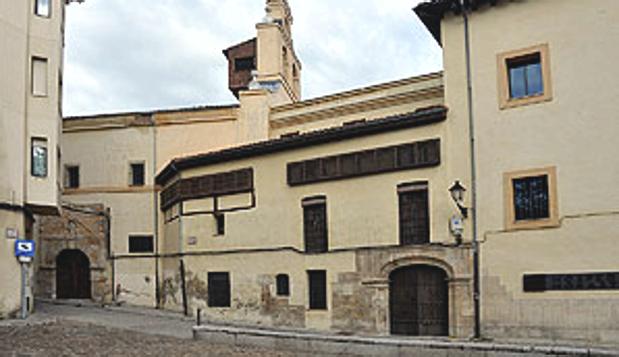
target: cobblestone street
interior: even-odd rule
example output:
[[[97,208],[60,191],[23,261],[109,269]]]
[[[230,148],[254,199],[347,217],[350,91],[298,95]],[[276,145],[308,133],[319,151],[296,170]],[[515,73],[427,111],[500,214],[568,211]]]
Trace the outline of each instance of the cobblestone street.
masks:
[[[159,336],[120,329],[68,321],[59,321],[55,322],[46,322],[17,326],[0,326],[0,356],[40,357],[57,356],[278,356],[285,357],[299,355],[294,353],[287,353],[254,348],[247,348],[219,345],[213,345],[203,342],[175,337]]]
[[[37,304],[37,312],[25,321],[0,321],[0,357],[97,356],[277,356],[281,357],[296,356],[303,356],[303,354],[248,347],[237,347],[225,345],[213,345],[206,342],[191,340],[191,330],[192,322],[176,314],[160,313],[154,310],[132,308],[121,311],[110,308],[104,309],[92,306],[60,306],[49,304]]]

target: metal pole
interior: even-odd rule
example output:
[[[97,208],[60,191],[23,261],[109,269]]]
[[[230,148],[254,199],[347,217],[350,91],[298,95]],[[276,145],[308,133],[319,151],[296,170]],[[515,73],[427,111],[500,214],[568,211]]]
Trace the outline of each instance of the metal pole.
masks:
[[[182,299],[184,315],[188,317],[188,305],[186,289],[185,274],[185,269],[184,262],[181,258],[180,263],[180,271],[182,295]]]
[[[28,271],[27,267],[27,263],[24,262],[20,262],[21,270],[21,307],[20,318],[22,319],[26,319],[28,315],[27,302],[26,283],[27,285],[27,275]]]
[[[465,52],[466,60],[467,90],[467,95],[470,147],[471,169],[472,202],[471,207],[472,215],[472,224],[473,266],[473,280],[474,324],[474,338],[481,338],[481,320],[480,291],[480,258],[477,221],[477,181],[476,162],[474,113],[473,102],[471,56],[470,34],[469,21],[467,13],[467,1],[463,0],[461,9],[464,21]]]

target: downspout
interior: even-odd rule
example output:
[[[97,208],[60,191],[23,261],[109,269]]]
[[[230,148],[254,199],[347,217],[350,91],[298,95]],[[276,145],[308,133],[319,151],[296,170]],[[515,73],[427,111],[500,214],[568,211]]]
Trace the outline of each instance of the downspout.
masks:
[[[471,59],[471,50],[469,20],[467,13],[469,6],[468,0],[460,0],[460,6],[464,22],[465,61],[466,65],[467,96],[469,131],[471,178],[471,211],[473,258],[473,292],[474,314],[474,338],[478,340],[481,336],[480,275],[480,249],[478,237],[477,204],[477,183],[475,139],[475,132],[473,102]]]
[[[158,196],[157,185],[155,181],[155,178],[157,174],[157,126],[155,118],[151,116],[151,119],[153,127],[153,151],[152,158],[153,162],[152,166],[153,184],[153,210],[154,230],[153,235],[154,239],[155,257],[155,288],[156,308],[159,310],[161,297],[160,296],[159,265],[159,238],[158,221],[159,217],[158,206]]]

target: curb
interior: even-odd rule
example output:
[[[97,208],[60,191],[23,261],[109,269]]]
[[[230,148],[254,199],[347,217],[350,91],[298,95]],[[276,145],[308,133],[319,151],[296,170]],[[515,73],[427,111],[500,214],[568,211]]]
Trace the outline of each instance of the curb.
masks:
[[[546,356],[550,355],[559,356],[619,356],[619,350],[610,350],[594,348],[587,348],[506,343],[435,340],[425,339],[407,339],[388,337],[371,337],[328,335],[309,332],[296,332],[215,326],[194,326],[193,331],[194,339],[208,341],[214,343],[220,343],[288,349],[305,352],[334,354],[349,353],[361,355],[374,355],[378,351],[387,356],[404,355],[427,352],[433,355],[466,356],[482,353],[489,355],[520,354],[525,355]]]

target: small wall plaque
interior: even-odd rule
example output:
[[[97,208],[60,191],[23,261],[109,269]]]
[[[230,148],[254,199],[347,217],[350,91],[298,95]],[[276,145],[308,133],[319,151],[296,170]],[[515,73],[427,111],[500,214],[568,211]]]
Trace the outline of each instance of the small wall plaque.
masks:
[[[197,237],[193,236],[189,236],[191,237],[188,237],[188,245],[196,245],[197,243]]]
[[[6,234],[5,234],[7,239],[17,239],[18,237],[18,230],[14,228],[6,228]]]

